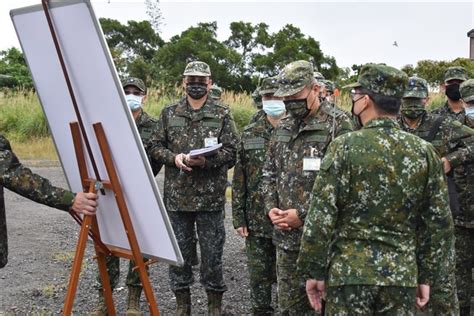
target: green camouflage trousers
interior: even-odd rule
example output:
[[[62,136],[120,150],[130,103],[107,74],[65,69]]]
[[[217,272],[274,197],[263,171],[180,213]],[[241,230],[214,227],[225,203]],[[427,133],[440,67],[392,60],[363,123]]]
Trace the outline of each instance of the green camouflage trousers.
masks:
[[[278,294],[278,308],[281,315],[293,315],[297,316],[308,315],[316,315],[315,311],[311,307],[306,294],[306,281],[302,276],[297,273],[297,265],[298,251],[285,250],[278,247],[276,249],[277,288]]]
[[[246,239],[246,247],[247,263],[250,279],[252,311],[253,315],[260,315],[273,314],[274,310],[271,305],[272,301],[272,284],[276,282],[276,269],[275,265],[276,261],[276,256],[275,247],[272,242],[271,238],[260,237],[249,235]]]
[[[472,304],[474,294],[472,290],[474,279],[474,229],[472,229],[455,226],[456,246],[456,283],[461,315],[472,315],[470,312],[474,314],[474,306],[470,305]]]
[[[327,288],[326,306],[325,315],[337,316],[350,315],[392,315],[396,316],[401,315],[415,315],[416,288],[389,286],[353,285],[344,285],[346,286],[331,287]]]
[[[195,244],[193,240],[195,235],[194,230],[195,224],[198,237],[199,244],[201,251],[200,278],[201,283],[207,291],[223,292],[227,289],[223,279],[222,257],[225,238],[225,233],[223,212],[181,212],[167,212],[184,260],[183,267],[169,266],[170,285],[173,292],[180,290],[187,289],[194,283],[194,279],[192,269],[193,253],[195,250]]]
[[[107,269],[109,276],[110,285],[112,290],[116,288],[118,284],[120,276],[120,258],[115,256],[106,256],[106,263]],[[138,270],[132,271],[135,266],[135,262],[131,259],[129,262],[129,267],[127,276],[126,281],[126,286],[140,287],[142,286],[138,271]],[[97,279],[96,288],[98,289],[102,289],[102,283],[99,275],[97,275]],[[148,259],[144,259],[145,263]],[[148,274],[148,266],[147,269]]]

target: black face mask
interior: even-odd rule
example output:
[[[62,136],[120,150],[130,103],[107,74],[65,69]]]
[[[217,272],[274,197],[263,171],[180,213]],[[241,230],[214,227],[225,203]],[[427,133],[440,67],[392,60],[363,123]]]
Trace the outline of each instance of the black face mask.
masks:
[[[402,99],[401,111],[402,115],[412,120],[417,119],[421,116],[426,113],[426,111],[423,104],[422,104],[420,100],[410,100],[404,99],[403,101]]]
[[[460,85],[461,84],[450,84],[445,87],[445,93],[446,95],[450,100],[457,101],[461,98],[460,89],[459,91]]]
[[[197,100],[203,98],[207,93],[207,84],[203,83],[191,83],[186,85],[186,93],[193,99]]]
[[[305,118],[310,112],[311,110],[307,108],[307,98],[303,98],[305,99],[287,100],[282,102],[284,102],[286,111],[293,117],[296,119],[301,120]]]
[[[361,96],[360,98],[354,101],[355,100],[351,99],[352,103],[351,112],[353,121],[355,125],[355,129],[357,130],[363,127],[362,120],[361,122],[360,116],[360,112],[359,115],[357,115],[354,113],[354,109],[355,103],[364,97],[365,96]]]

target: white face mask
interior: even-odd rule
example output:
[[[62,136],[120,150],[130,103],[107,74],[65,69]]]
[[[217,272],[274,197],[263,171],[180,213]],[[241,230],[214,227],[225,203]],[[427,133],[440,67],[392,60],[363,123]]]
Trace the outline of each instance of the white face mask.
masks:
[[[133,94],[129,94],[125,96],[126,98],[127,103],[131,111],[134,111],[140,108],[142,104],[143,96],[137,96]]]
[[[466,117],[467,115],[470,119],[474,119],[474,107],[469,107],[465,109]]]
[[[272,117],[278,117],[285,112],[285,105],[283,101],[281,100],[264,100],[262,101],[263,107],[263,109],[266,114]]]

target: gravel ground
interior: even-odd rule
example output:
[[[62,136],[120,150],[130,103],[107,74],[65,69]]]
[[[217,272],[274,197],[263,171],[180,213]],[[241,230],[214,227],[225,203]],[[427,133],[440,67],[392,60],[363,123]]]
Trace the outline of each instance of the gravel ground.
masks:
[[[56,315],[61,313],[68,282],[69,274],[79,231],[79,227],[68,214],[33,202],[7,190],[5,191],[9,240],[9,264],[0,271],[0,315]],[[224,251],[224,275],[228,289],[223,298],[224,315],[250,315],[249,300],[249,288],[244,249],[244,240],[234,234],[231,221],[230,205],[227,203],[225,224],[227,233]],[[94,287],[97,267],[94,257],[93,245],[89,243],[86,253],[74,307],[74,315],[87,315],[94,307],[97,300],[96,291]],[[174,315],[175,300],[168,283],[168,265],[159,262],[150,267],[150,276],[161,315]],[[208,312],[206,294],[199,282],[199,267],[195,267],[195,277],[197,281],[192,288],[192,315],[204,315]],[[119,314],[124,314],[127,291],[125,280],[128,263],[123,259],[121,263],[122,271],[119,286],[114,292],[114,300]],[[46,165],[46,167],[33,167],[33,171],[50,179],[55,185],[65,187],[66,183],[61,167]],[[149,314],[144,302],[143,294],[141,307],[144,314]],[[161,172],[157,178],[160,188],[163,182],[163,174]]]

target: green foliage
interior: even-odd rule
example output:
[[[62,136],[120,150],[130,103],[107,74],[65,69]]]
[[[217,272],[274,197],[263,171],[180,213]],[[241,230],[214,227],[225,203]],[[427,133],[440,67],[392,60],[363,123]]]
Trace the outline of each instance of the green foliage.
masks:
[[[14,47],[0,52],[0,87],[15,88],[19,89],[32,88],[33,86],[32,80],[25,60],[21,51]]]
[[[458,58],[452,61],[442,61],[422,60],[417,63],[416,67],[412,66],[414,74],[427,80],[430,86],[434,87],[438,86],[443,82],[443,78],[445,70],[449,67],[454,66],[461,66],[465,68],[472,79],[474,76],[474,61],[467,58]]]

